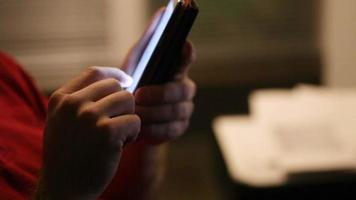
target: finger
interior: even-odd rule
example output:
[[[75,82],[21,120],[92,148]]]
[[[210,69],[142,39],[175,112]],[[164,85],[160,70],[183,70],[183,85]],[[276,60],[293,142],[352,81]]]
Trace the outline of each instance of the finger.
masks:
[[[69,94],[82,89],[86,87],[95,82],[105,79],[112,78],[117,80],[121,83],[123,87],[128,87],[130,86],[132,82],[132,78],[120,69],[112,67],[89,67],[88,69],[77,77],[70,81],[57,91],[64,94]]]
[[[96,102],[94,105],[101,114],[111,118],[120,115],[129,114],[133,114],[134,112],[134,104],[135,106],[134,97],[129,92],[125,91],[119,91],[121,92],[116,92],[105,97]]]
[[[122,148],[125,144],[133,142],[137,138],[138,134],[140,131],[141,124],[140,119],[137,115],[123,115],[113,118],[104,118],[100,119],[97,123],[97,127],[102,131],[103,137],[109,138],[107,139],[118,148]]]
[[[132,74],[133,71],[137,64],[138,60],[143,52],[154,32],[162,15],[165,10],[165,8],[161,8],[155,13],[150,22],[144,33],[141,37],[139,41],[131,48],[124,61],[122,69],[128,74]]]
[[[193,111],[194,105],[191,101],[187,101],[189,102],[183,102],[175,104],[171,104],[159,106],[147,107],[137,106],[135,111],[137,115],[139,115],[141,119],[143,124],[154,123],[161,123],[173,121],[178,121],[186,119],[189,119]]]
[[[142,126],[140,134],[140,138],[146,140],[150,142],[157,143],[163,142],[172,141],[178,138],[183,135],[189,124],[189,120],[184,120],[182,121],[176,121],[168,123],[156,124],[154,124]]]
[[[92,101],[94,102],[99,100],[107,96],[108,95],[122,90],[120,83],[115,79],[111,78],[109,79],[105,79],[94,83],[78,91],[73,93],[72,95],[83,101]]]
[[[189,66],[196,60],[196,55],[195,50],[193,45],[190,41],[186,41],[183,47],[181,55],[181,58],[178,63],[179,67],[178,65],[179,70],[176,75],[175,78],[176,80],[180,80],[184,78],[188,75],[189,70]]]
[[[195,96],[196,88],[195,84],[192,80],[188,79],[183,79],[185,80],[172,82],[162,85],[145,86],[138,89],[135,93],[136,104],[144,106],[174,103],[191,100]]]

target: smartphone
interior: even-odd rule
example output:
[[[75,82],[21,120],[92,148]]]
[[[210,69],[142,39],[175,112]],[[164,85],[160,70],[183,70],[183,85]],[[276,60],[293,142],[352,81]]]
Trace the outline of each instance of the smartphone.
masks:
[[[136,89],[142,86],[154,84],[162,84],[173,79],[178,70],[176,63],[180,58],[183,46],[197,16],[199,11],[197,4],[194,0],[170,0],[161,15],[151,24],[151,28],[153,28],[153,33],[145,44],[141,52],[137,56],[134,68],[130,75],[133,77],[133,84],[128,88],[125,89],[133,94]]]

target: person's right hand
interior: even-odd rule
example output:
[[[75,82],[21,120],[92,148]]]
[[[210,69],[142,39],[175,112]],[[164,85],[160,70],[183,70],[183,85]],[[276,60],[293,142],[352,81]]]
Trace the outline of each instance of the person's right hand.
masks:
[[[122,90],[121,86],[126,84],[125,82],[130,81],[130,77],[120,70],[115,68],[92,67],[70,82],[58,90],[50,97],[49,108],[45,132],[44,145],[44,157],[43,170],[37,195],[42,197],[39,199],[96,199],[105,189],[112,179],[117,169],[123,147],[127,143],[132,142],[137,136],[140,130],[140,120],[138,116],[134,114],[134,98],[130,93]]]

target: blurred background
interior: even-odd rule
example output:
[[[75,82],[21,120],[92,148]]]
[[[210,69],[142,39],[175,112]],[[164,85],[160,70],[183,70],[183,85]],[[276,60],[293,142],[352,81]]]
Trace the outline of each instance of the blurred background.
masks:
[[[248,113],[248,95],[254,90],[264,88],[290,88],[300,83],[322,84],[335,87],[342,86],[354,86],[356,82],[356,25],[355,0],[263,0],[197,0],[201,11],[190,38],[196,46],[198,59],[191,69],[191,76],[197,83],[199,88],[196,100],[196,110],[187,135],[171,145],[166,177],[159,199],[228,199],[230,185],[211,127],[212,121],[216,116],[226,114]],[[0,49],[16,57],[37,81],[41,89],[49,94],[53,90],[88,66],[98,65],[103,66],[119,66],[128,50],[140,36],[147,25],[152,14],[160,7],[166,4],[167,0],[92,0],[52,1],[40,0],[24,1],[0,0]]]

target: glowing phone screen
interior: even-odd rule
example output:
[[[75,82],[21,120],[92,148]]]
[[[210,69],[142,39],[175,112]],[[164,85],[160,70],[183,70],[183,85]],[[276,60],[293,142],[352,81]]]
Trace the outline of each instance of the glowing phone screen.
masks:
[[[170,19],[174,12],[175,0],[170,0],[170,1],[165,10],[158,24],[156,29],[153,34],[136,67],[132,75],[133,81],[132,85],[125,89],[131,93],[133,93],[136,89],[145,70],[145,69],[149,62],[151,57],[155,50],[159,42]]]

